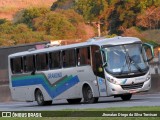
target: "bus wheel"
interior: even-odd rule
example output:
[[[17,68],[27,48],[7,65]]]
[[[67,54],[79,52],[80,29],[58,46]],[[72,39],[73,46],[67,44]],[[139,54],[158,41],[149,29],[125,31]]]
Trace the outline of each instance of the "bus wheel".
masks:
[[[98,97],[93,97],[93,93],[90,87],[91,86],[85,85],[83,88],[83,92],[84,102],[87,103],[94,103],[98,102]]]
[[[40,106],[45,105],[44,98],[42,93],[41,90],[37,89],[39,90],[36,90],[35,95],[35,100],[37,101],[38,105],[42,105]]]
[[[41,89],[40,91],[39,89],[35,91],[35,100],[37,101],[38,105],[42,106],[45,105],[51,105],[52,103],[52,101],[44,101],[44,97],[41,91]]]
[[[121,99],[124,101],[127,101],[131,99],[132,95],[133,94],[124,94],[126,95],[121,95]]]
[[[79,104],[81,102],[81,98],[76,98],[78,99],[67,99],[68,103],[71,104]]]

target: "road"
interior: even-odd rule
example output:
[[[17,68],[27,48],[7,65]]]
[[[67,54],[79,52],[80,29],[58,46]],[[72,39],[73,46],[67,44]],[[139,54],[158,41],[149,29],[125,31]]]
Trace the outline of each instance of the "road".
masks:
[[[156,93],[158,94],[149,94],[137,95],[133,95],[131,100],[129,101],[123,101],[119,98],[107,97],[100,98],[99,102],[95,104],[84,104],[83,102],[80,104],[71,105],[66,102],[67,101],[62,100],[54,101],[52,105],[50,106],[38,106],[36,102],[32,102],[28,103],[24,102],[14,102],[0,103],[0,111],[36,111],[57,110],[74,109],[79,109],[84,110],[82,109],[97,108],[102,108],[119,107],[124,107],[141,106],[160,106],[160,93]]]

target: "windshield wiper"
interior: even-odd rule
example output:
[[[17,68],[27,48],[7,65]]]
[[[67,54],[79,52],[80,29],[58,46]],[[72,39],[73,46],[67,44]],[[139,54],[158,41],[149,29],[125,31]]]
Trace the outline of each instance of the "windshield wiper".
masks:
[[[127,53],[127,56],[131,64],[132,64],[136,67],[139,72],[143,72],[144,71],[140,68],[142,67],[139,67],[139,66],[131,57],[125,47],[124,45],[125,52]]]
[[[139,67],[139,66],[129,55],[128,53],[128,57],[129,59],[131,64],[132,64],[136,67],[139,72],[143,72],[144,71],[140,68],[142,67]]]

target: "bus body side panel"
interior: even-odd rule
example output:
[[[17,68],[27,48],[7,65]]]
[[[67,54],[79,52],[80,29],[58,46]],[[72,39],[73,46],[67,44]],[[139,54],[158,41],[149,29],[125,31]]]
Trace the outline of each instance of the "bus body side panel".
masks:
[[[22,76],[15,76],[17,77],[13,76],[11,78],[11,86],[10,86],[12,98],[13,100],[24,101],[34,101],[35,99],[35,91],[36,89],[40,89],[42,92],[44,96],[44,98],[47,102],[47,100],[51,100],[52,99],[48,94],[44,87],[44,84],[39,83],[38,80],[40,81],[41,79],[35,75],[36,76],[28,75],[22,75],[24,76],[20,75]]]
[[[31,85],[29,86],[15,87],[14,86],[11,90],[12,92],[12,98],[13,100],[22,101],[35,101],[35,93],[34,92],[36,88],[39,88],[42,92],[45,97],[46,102],[47,100],[51,100],[52,99],[48,96],[48,92],[47,94],[46,92],[42,85]]]
[[[98,97],[99,95],[98,88],[99,87],[92,82],[95,80],[96,80],[96,76],[95,76],[91,67],[92,66],[86,65],[88,66],[84,66],[76,67],[66,68],[61,71],[63,71],[62,74],[63,76],[67,75],[68,76],[77,76],[77,77],[79,81],[79,82],[72,87],[65,91],[54,99],[70,99],[79,98],[83,98],[82,89],[82,88],[85,83],[89,85],[91,88],[93,92],[94,97]]]
[[[51,70],[40,72],[36,72],[36,74],[34,75],[28,74],[16,75],[12,75],[10,79],[11,79],[11,84],[10,89],[11,87],[11,93],[13,100],[24,101],[34,101],[35,99],[35,91],[37,88],[41,90],[44,96],[44,98],[46,101],[54,99],[66,99],[83,98],[82,89],[82,88],[84,84],[88,84],[91,88],[93,92],[93,96],[95,97],[99,97],[99,94],[98,87],[93,81],[97,80],[96,79],[96,76],[95,76],[91,67],[92,66],[86,65],[88,66],[74,67],[56,70]]]

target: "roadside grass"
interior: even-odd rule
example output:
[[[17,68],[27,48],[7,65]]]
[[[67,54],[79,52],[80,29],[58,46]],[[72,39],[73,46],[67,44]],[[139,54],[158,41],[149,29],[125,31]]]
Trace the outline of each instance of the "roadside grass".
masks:
[[[95,114],[96,112],[103,111],[107,111],[105,112],[109,111],[110,113],[110,111],[114,112],[118,111],[116,112],[124,112],[122,111],[129,112],[139,112],[137,111],[147,112],[147,111],[149,112],[156,111],[160,112],[160,106],[148,107],[144,107],[138,106],[140,107],[123,107],[111,108],[95,109],[86,109],[82,110],[76,109],[59,110],[60,114],[64,114],[64,115],[68,113],[68,112],[72,112],[74,113],[76,111],[83,112],[80,114],[84,114],[82,115],[87,116],[88,113],[83,111],[96,111],[92,113]],[[24,118],[22,119],[25,120],[46,120],[44,119],[51,120],[98,120],[96,119],[101,120],[107,120],[105,119],[114,120],[159,120],[160,118],[160,117],[103,117],[99,116],[101,117],[50,117],[34,118]],[[16,120],[21,120],[22,118],[11,118],[9,119]],[[0,118],[0,120],[7,120],[10,118]],[[54,110],[53,113],[54,115]],[[44,110],[43,112],[45,112]],[[85,114],[87,115],[84,115]]]
[[[92,117],[82,117],[84,118],[80,117],[55,117],[51,118],[45,117],[47,118],[22,118],[24,119],[20,118],[11,118],[9,119],[12,120],[159,120],[160,118],[156,117],[158,118],[154,117],[147,117],[149,118],[145,117],[145,118],[140,117],[126,118],[120,117],[122,118],[118,117],[113,118],[109,117],[97,117],[99,118],[95,117],[94,118]],[[1,120],[7,120],[10,118],[7,119],[0,119]]]

